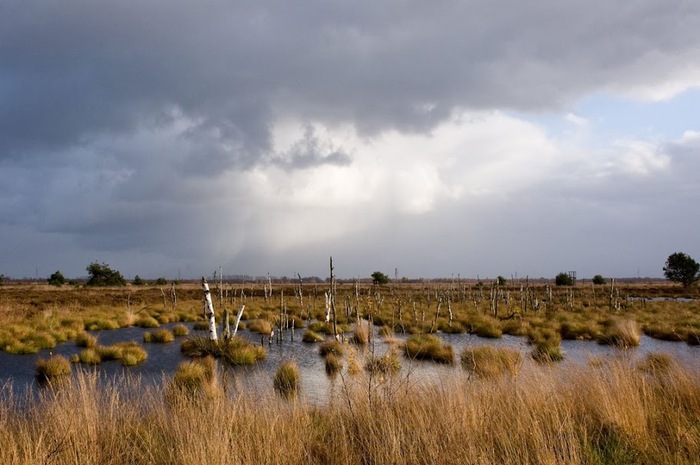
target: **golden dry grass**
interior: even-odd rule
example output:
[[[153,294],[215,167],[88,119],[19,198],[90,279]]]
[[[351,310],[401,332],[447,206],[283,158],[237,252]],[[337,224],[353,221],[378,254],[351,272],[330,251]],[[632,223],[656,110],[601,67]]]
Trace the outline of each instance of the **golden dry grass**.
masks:
[[[621,360],[590,366],[572,367],[566,371],[542,368],[514,379],[470,380],[457,376],[432,383],[403,383],[368,385],[366,379],[350,382],[325,405],[310,404],[302,397],[292,404],[276,397],[271,387],[227,395],[191,396],[200,389],[171,390],[166,397],[160,387],[145,387],[133,380],[111,381],[80,372],[58,393],[41,390],[38,401],[3,390],[0,405],[0,463],[14,465],[96,463],[113,465],[229,463],[246,464],[362,464],[366,463],[419,464],[595,464],[696,464],[700,449],[700,382],[694,374],[672,363],[661,370],[640,370]],[[205,368],[187,375],[208,384],[214,381]]]

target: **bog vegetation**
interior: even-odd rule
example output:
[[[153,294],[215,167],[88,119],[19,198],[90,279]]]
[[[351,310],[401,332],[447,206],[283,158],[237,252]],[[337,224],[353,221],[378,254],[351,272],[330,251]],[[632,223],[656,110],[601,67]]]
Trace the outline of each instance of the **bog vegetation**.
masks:
[[[10,387],[0,391],[0,464],[35,464],[39,463],[166,464],[236,463],[241,464],[361,464],[365,463],[524,464],[695,464],[700,453],[700,380],[667,357],[653,354],[637,365],[624,360],[608,360],[555,372],[543,367],[522,375],[510,369],[513,357],[508,354],[462,354],[464,364],[486,359],[493,367],[475,377],[453,376],[436,383],[412,384],[398,378],[388,382],[369,372],[351,377],[326,405],[309,404],[302,396],[276,395],[273,386],[225,395],[218,384],[213,358],[184,362],[165,388],[142,386],[136,378],[102,379],[93,372],[81,371],[63,383],[50,383],[35,397],[30,394],[15,394]],[[293,366],[283,369],[275,380],[277,392],[293,393],[297,377]]]
[[[202,304],[202,287],[192,282],[158,286],[55,286],[47,284],[5,284],[0,291],[0,349],[13,354],[35,353],[70,340],[82,349],[71,361],[57,357],[40,358],[35,374],[47,387],[39,391],[39,401],[12,393],[12,386],[0,387],[0,463],[208,463],[213,459],[221,463],[567,463],[572,464],[655,463],[695,464],[700,448],[700,382],[696,375],[663,354],[653,354],[637,365],[628,360],[600,361],[554,372],[548,366],[562,359],[561,339],[585,339],[629,349],[639,344],[641,335],[700,345],[700,307],[697,288],[658,283],[622,284],[612,279],[571,285],[521,279],[484,282],[459,280],[417,283],[368,282],[215,284],[211,291],[221,336],[217,342],[196,332],[191,336],[185,322],[209,331]],[[218,365],[251,365],[266,357],[265,345],[296,337],[325,359],[325,372],[339,380],[339,388],[325,405],[311,405],[304,399],[298,366],[292,362],[280,366],[270,385],[255,392],[233,392],[219,383]],[[102,346],[94,330],[107,331],[132,326],[150,328],[143,338],[145,343],[177,344],[190,359],[160,388],[145,387],[136,379],[102,380],[87,367],[114,359],[127,366],[144,362],[146,353],[137,341]],[[508,334],[522,337],[530,343],[527,353],[477,346],[458,353],[438,335],[467,333],[493,339]],[[416,383],[401,374],[402,359],[461,365],[438,383]],[[238,329],[256,333],[260,345],[235,334],[235,309],[246,308]],[[538,363],[526,375],[519,370],[525,356]],[[385,353],[372,352],[377,337],[390,346]]]

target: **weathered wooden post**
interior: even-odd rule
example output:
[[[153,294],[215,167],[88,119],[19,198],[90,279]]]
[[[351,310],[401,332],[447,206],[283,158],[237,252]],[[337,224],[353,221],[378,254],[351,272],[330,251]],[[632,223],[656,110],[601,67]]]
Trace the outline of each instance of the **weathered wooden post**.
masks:
[[[205,307],[205,315],[209,322],[209,334],[210,340],[214,341],[218,341],[215,318],[215,316],[208,283],[204,277],[202,277],[202,285],[204,293]]]

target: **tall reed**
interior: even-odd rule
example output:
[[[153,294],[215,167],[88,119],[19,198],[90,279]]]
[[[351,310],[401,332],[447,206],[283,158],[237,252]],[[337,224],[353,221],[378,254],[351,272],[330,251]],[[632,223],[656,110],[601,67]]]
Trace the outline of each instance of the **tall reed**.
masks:
[[[536,364],[525,374],[491,380],[467,379],[456,372],[453,377],[407,383],[396,380],[367,389],[369,374],[346,379],[341,390],[325,404],[311,404],[302,397],[292,404],[275,396],[271,383],[252,392],[237,391],[217,396],[196,396],[175,389],[167,400],[161,387],[140,383],[137,378],[111,379],[80,371],[60,391],[40,390],[38,394],[16,394],[8,387],[0,389],[0,464],[50,464],[96,463],[113,465],[229,463],[246,464],[359,464],[363,463],[422,464],[592,464],[695,464],[700,453],[700,381],[692,372],[672,363],[660,370],[641,370],[624,360],[603,363],[598,366],[572,365],[565,370]]]

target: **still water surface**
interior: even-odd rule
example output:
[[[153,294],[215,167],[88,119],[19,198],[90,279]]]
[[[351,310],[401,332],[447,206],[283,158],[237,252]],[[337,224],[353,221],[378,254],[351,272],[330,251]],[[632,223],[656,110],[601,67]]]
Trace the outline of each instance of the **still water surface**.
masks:
[[[290,342],[288,333],[282,344],[269,344],[266,337],[263,343],[267,351],[267,358],[253,367],[225,369],[224,378],[229,388],[250,391],[270,388],[276,370],[283,361],[294,360],[299,367],[301,374],[301,394],[312,402],[323,402],[335,391],[339,389],[342,377],[330,377],[325,373],[324,360],[318,353],[319,345],[300,342],[304,330],[296,332],[295,342]],[[89,371],[95,370],[107,378],[114,378],[129,374],[139,377],[141,382],[159,386],[174,373],[178,365],[187,358],[180,354],[181,337],[168,344],[142,343],[143,335],[148,329],[133,327],[116,330],[93,332],[102,346],[122,341],[138,341],[146,349],[149,358],[143,363],[133,367],[122,367],[119,362],[105,362],[95,367],[82,367]],[[592,358],[605,358],[624,357],[633,361],[641,359],[651,352],[667,353],[692,370],[700,374],[700,347],[691,347],[684,343],[656,340],[643,335],[639,347],[627,350],[602,345],[589,341],[562,341],[561,345],[565,357],[564,361],[556,364],[557,369],[564,369],[573,365],[585,363]],[[53,349],[30,355],[11,355],[0,351],[0,387],[11,385],[14,392],[36,389],[35,364],[37,359],[47,357],[50,352],[68,357],[81,351],[73,342],[66,342]],[[524,360],[523,371],[534,363],[527,356],[531,350],[525,338],[506,335],[499,339],[488,339],[466,334],[441,334],[442,339],[453,346],[457,362],[460,353],[464,348],[488,345],[513,348],[521,352]],[[415,379],[438,380],[442,377],[453,375],[462,371],[458,363],[453,366],[444,366],[429,362],[415,361],[402,357],[402,374],[411,376]],[[377,355],[385,353],[391,347],[375,335],[372,347]],[[257,344],[261,343],[261,335],[244,330],[238,334]],[[354,348],[355,356],[361,359],[363,355],[361,350]],[[193,331],[190,322],[191,335],[207,334]],[[160,327],[171,329],[174,324],[167,324]],[[397,335],[396,339],[404,339],[403,335]]]

